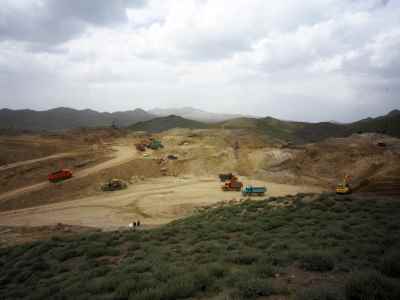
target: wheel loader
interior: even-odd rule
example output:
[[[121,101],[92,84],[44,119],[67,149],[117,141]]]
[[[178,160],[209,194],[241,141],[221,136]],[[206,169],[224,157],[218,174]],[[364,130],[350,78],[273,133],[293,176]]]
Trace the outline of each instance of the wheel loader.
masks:
[[[112,179],[102,185],[101,188],[102,191],[113,191],[125,189],[127,188],[127,183],[124,181],[120,179]]]
[[[350,180],[350,176],[346,175],[341,183],[339,183],[336,187],[336,194],[340,194],[343,195],[347,194],[351,194],[352,192],[349,182]]]

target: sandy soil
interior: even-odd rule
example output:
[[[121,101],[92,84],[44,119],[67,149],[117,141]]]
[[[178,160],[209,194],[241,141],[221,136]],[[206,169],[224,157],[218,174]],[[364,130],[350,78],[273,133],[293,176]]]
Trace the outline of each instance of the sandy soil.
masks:
[[[117,166],[133,159],[137,157],[138,153],[129,146],[118,145],[113,147],[115,153],[112,159],[88,168],[84,169],[81,171],[74,173],[74,177],[68,181],[74,181],[94,173],[96,173],[102,170]],[[17,197],[30,192],[37,191],[43,189],[52,185],[53,184],[47,181],[43,181],[32,185],[20,188],[14,190],[6,193],[0,194],[0,201],[4,201],[4,200]]]
[[[223,192],[220,188],[221,183],[214,177],[163,177],[161,178],[151,179],[132,185],[126,190],[122,191],[105,193],[100,196],[84,198],[77,200],[19,210],[0,213],[0,225],[7,226],[40,226],[61,223],[73,225],[97,227],[108,230],[125,227],[134,220],[141,220],[142,225],[151,226],[163,224],[190,214],[194,208],[205,205],[209,205],[220,201],[233,200],[239,201],[241,197],[240,192]],[[264,185],[268,188],[267,196],[277,196],[307,192],[321,192],[320,188],[279,184],[247,179],[243,177],[241,179],[245,184]],[[259,197],[253,197],[257,199],[264,199]]]
[[[22,166],[44,161],[53,159],[66,157],[75,155],[75,153],[59,153],[57,154],[56,154],[39,158],[35,159],[28,160],[24,161],[17,162],[9,164],[1,165],[0,167],[0,171],[4,171],[10,169]]]
[[[357,181],[372,182],[383,178],[382,188],[393,187],[399,178],[398,160],[400,153],[397,147],[399,140],[377,135],[358,135],[343,139],[330,139],[320,143],[294,148],[283,148],[268,144],[255,136],[248,137],[235,131],[197,130],[176,129],[154,136],[163,142],[165,148],[157,151],[146,151],[145,155],[136,151],[134,145],[143,138],[139,136],[118,137],[106,144],[102,143],[106,148],[112,147],[115,151],[109,160],[76,172],[74,178],[59,185],[42,182],[0,194],[0,204],[4,211],[0,213],[0,226],[46,226],[61,223],[80,226],[98,227],[107,230],[126,228],[129,223],[139,219],[144,226],[156,226],[189,215],[198,207],[212,205],[221,201],[241,201],[240,192],[222,192],[218,178],[218,173],[232,172],[239,175],[244,184],[261,185],[269,188],[266,197],[290,195],[298,193],[316,193],[326,190],[332,191],[337,180],[347,172]],[[115,192],[101,193],[99,186],[110,178],[120,178],[131,183],[127,190]],[[382,140],[388,144],[386,148],[377,147],[376,142]],[[178,160],[165,159],[171,154],[178,155]],[[241,146],[237,149],[233,148],[236,143]]]

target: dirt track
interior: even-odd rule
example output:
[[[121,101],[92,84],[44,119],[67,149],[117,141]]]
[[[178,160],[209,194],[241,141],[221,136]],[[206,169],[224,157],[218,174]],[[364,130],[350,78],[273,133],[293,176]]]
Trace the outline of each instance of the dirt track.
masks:
[[[117,166],[133,159],[137,157],[137,152],[131,148],[133,147],[118,145],[120,146],[114,146],[115,153],[113,158],[105,162],[99,164],[92,167],[87,168],[74,174],[74,177],[70,181],[76,180],[78,179],[111,167]],[[47,181],[43,181],[43,182],[17,189],[0,195],[0,201],[11,198],[17,197],[23,194],[30,192],[36,191],[48,187],[52,184]],[[45,158],[38,159],[38,161],[45,160],[49,159],[49,157],[43,157]],[[21,166],[24,163],[32,163],[32,161],[20,162]],[[64,154],[58,154],[61,155],[66,155]]]
[[[0,171],[4,171],[9,169],[18,167],[35,163],[53,159],[66,157],[75,155],[75,153],[60,153],[56,154],[40,158],[23,161],[18,162],[4,165],[0,166]]]
[[[0,225],[13,226],[38,226],[62,223],[74,225],[98,227],[108,230],[124,227],[131,222],[138,219],[146,226],[151,226],[163,224],[191,213],[195,207],[213,204],[220,201],[233,200],[239,201],[241,197],[240,192],[221,192],[220,183],[216,177],[164,177],[162,178],[152,179],[130,186],[127,190],[116,192],[105,193],[100,196],[84,198],[72,201],[7,212],[0,213]],[[321,192],[320,188],[277,184],[242,178],[244,184],[266,185],[268,189],[267,196],[277,196],[291,194],[295,194],[299,192]],[[260,199],[264,198],[254,197]]]
[[[166,223],[189,214],[197,207],[231,200],[238,201],[242,198],[239,192],[221,192],[217,174],[224,172],[232,172],[246,177],[240,177],[244,184],[265,185],[268,189],[267,196],[281,196],[299,193],[317,193],[326,190],[332,190],[337,180],[344,173],[349,173],[357,180],[367,180],[374,182],[385,177],[384,188],[389,184],[392,188],[398,177],[398,152],[394,146],[399,145],[398,140],[372,135],[358,135],[343,139],[333,139],[320,143],[307,145],[300,148],[279,148],[261,144],[250,144],[234,136],[241,144],[240,150],[236,151],[232,148],[232,137],[228,132],[173,130],[156,137],[162,140],[166,148],[156,151],[146,151],[146,157],[134,150],[134,144],[139,138],[127,138],[114,140],[115,153],[113,158],[105,162],[75,173],[75,177],[64,184],[54,186],[47,182],[43,182],[0,195],[0,203],[7,209],[14,209],[0,213],[0,225],[9,226],[34,226],[51,225],[59,223],[113,229],[126,226],[131,222],[138,219],[146,226],[153,226]],[[132,183],[127,190],[103,194],[99,189],[99,185],[110,178],[120,178]],[[178,155],[179,159],[171,161],[165,158],[170,154]],[[387,143],[386,149],[375,145],[378,140]],[[169,176],[162,177],[161,169],[166,169]],[[28,193],[40,189],[38,193]],[[20,205],[14,205],[18,200]]]

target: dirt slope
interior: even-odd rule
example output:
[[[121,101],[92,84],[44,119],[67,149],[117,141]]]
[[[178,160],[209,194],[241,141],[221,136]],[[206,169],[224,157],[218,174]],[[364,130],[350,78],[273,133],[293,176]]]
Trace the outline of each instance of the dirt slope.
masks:
[[[316,184],[332,189],[346,174],[352,176],[352,186],[363,188],[382,178],[391,178],[395,181],[400,181],[400,167],[398,162],[400,161],[400,140],[383,135],[373,134],[358,134],[345,138],[329,139],[323,142],[311,144],[291,149],[279,149],[274,150],[286,159],[278,160],[274,164],[274,159],[266,160],[259,173],[260,178],[264,178],[278,182],[288,182],[300,184]],[[378,143],[384,143],[385,146],[379,146]]]
[[[147,180],[130,185],[127,190],[116,192],[99,194],[95,196],[69,201],[30,208],[0,213],[0,225],[15,226],[40,226],[61,223],[73,225],[97,227],[105,229],[115,229],[121,226],[125,228],[128,224],[134,220],[140,219],[142,224],[146,226],[152,226],[166,223],[189,214],[197,207],[214,204],[221,201],[239,201],[243,198],[239,192],[223,192],[220,187],[220,183],[217,177],[161,177]],[[281,196],[299,193],[319,193],[323,189],[306,186],[297,186],[271,183],[242,177],[241,180],[246,184],[268,186],[267,196]],[[263,199],[261,196],[254,199]]]
[[[114,157],[107,161],[89,168],[83,170],[74,174],[74,177],[69,181],[76,181],[84,177],[89,175],[111,167],[117,166],[135,158],[137,156],[137,152],[132,147],[126,146],[116,146],[112,148],[115,150]],[[8,199],[17,197],[22,195],[28,193],[51,187],[54,184],[47,181],[43,181],[32,185],[17,189],[6,193],[0,194],[0,202],[4,201]]]

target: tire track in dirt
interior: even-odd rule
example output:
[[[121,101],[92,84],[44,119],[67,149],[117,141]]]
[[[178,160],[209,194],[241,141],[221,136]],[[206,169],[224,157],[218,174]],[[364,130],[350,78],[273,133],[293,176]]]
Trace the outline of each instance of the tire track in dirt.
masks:
[[[115,151],[114,157],[109,160],[89,168],[85,169],[74,174],[73,178],[69,179],[69,181],[73,181],[87,176],[94,173],[125,163],[138,157],[137,151],[128,146],[114,146],[113,148]],[[23,194],[31,192],[36,191],[49,187],[53,184],[47,181],[44,181],[39,183],[25,187],[19,188],[15,190],[1,194],[0,195],[0,201],[4,201],[4,200],[17,197]]]

